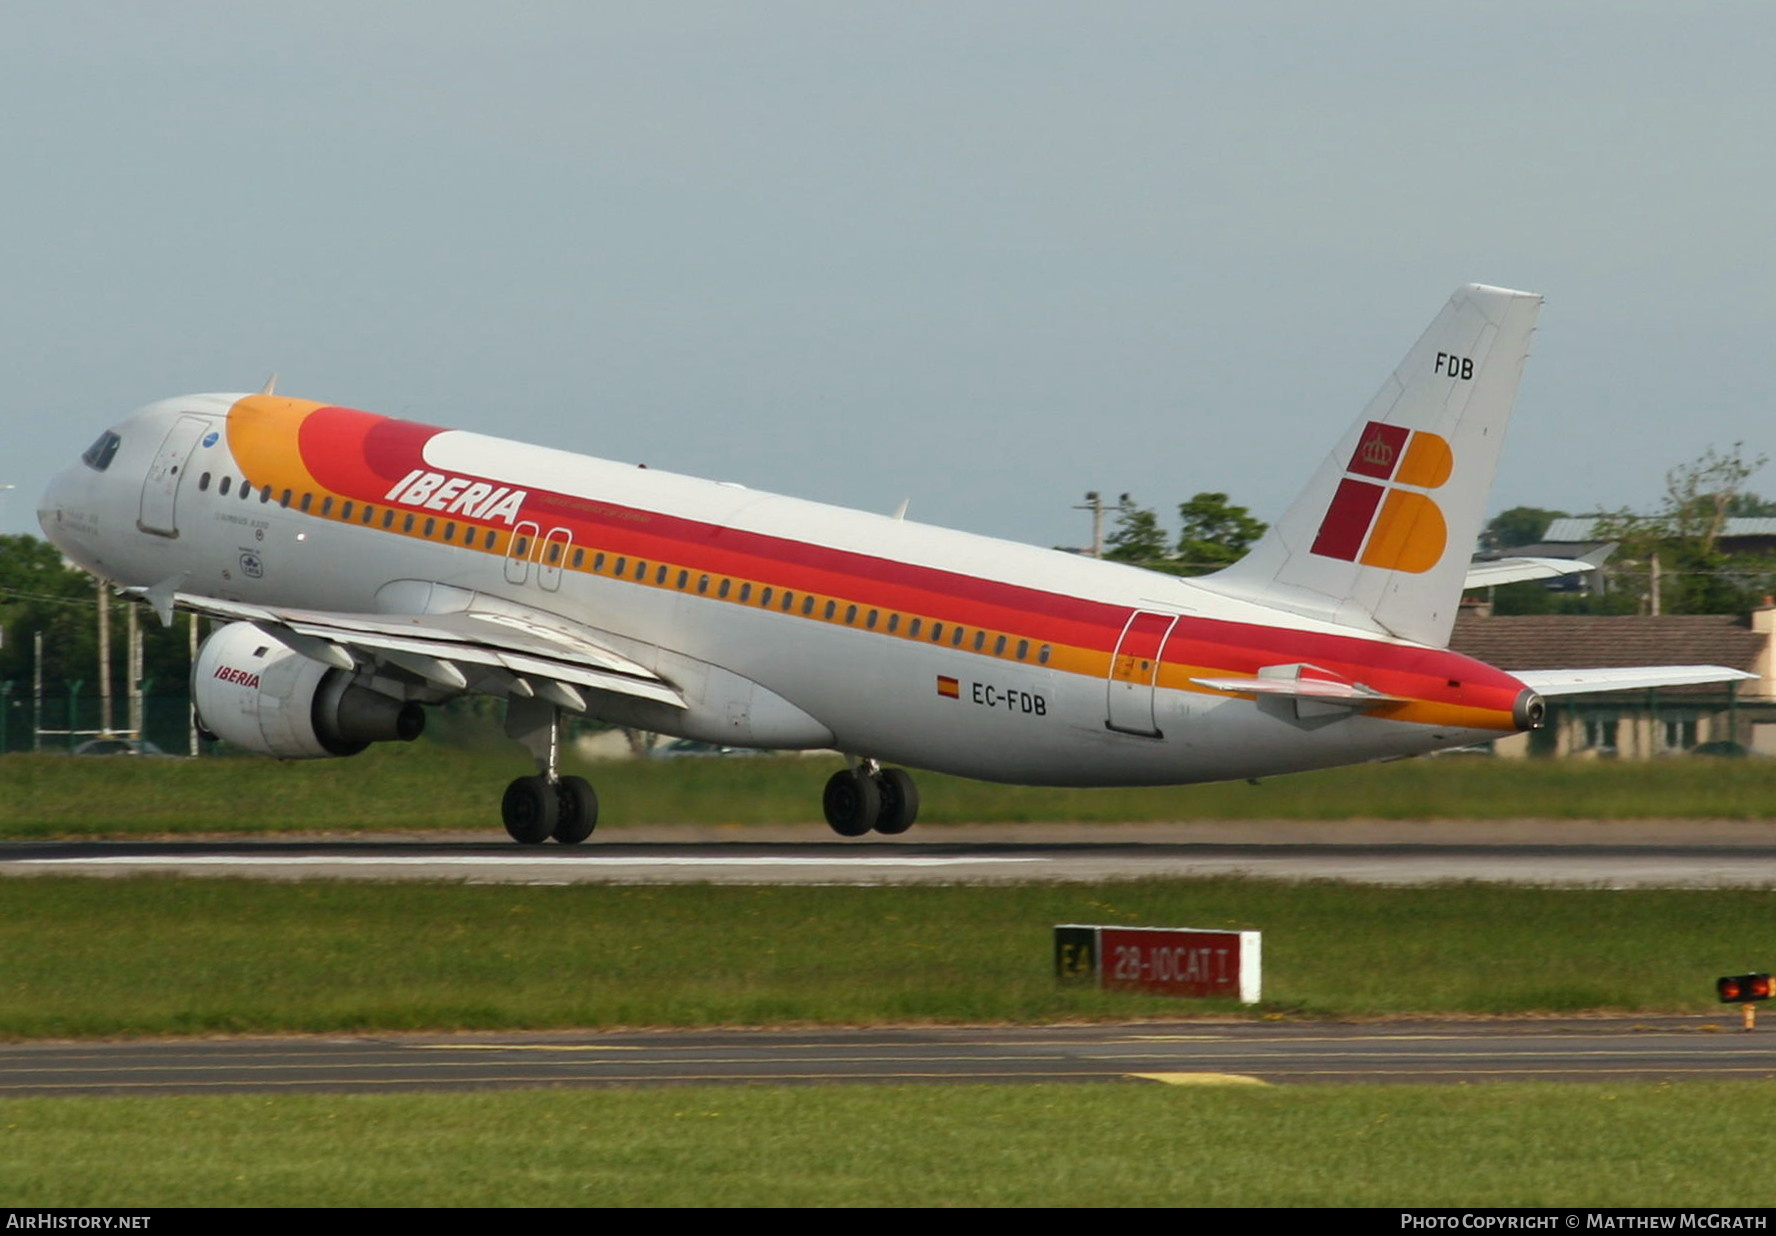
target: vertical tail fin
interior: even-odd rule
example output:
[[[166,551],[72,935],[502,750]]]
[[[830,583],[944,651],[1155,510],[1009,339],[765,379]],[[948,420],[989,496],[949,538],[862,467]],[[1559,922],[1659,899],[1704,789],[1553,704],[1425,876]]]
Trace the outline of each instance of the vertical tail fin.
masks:
[[[1282,518],[1240,563],[1196,583],[1227,594],[1322,619],[1436,646],[1447,644],[1541,301],[1538,295],[1470,284],[1459,289]]]

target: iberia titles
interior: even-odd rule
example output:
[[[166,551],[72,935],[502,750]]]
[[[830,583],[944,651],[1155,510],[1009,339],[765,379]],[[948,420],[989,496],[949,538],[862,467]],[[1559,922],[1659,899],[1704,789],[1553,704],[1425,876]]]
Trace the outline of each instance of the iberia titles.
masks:
[[[484,521],[503,520],[509,527],[515,524],[528,491],[445,475],[422,469],[414,469],[384,495],[384,502],[403,504]]]

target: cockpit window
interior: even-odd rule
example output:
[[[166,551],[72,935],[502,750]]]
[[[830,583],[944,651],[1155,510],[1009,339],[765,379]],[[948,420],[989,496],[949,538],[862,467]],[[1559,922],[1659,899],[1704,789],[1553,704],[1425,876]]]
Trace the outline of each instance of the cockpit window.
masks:
[[[103,472],[109,467],[121,442],[120,436],[116,432],[106,431],[82,454],[82,459],[85,464],[97,471]]]

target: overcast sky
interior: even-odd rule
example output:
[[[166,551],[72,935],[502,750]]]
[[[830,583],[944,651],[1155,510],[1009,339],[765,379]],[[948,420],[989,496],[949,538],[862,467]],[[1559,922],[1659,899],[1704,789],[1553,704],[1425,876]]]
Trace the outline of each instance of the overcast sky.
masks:
[[[1198,490],[1219,490],[1273,519],[1457,285],[1479,280],[1548,296],[1492,503],[1583,509],[1655,503],[1667,468],[1733,442],[1772,452],[1776,9],[1760,3],[1079,3],[513,3],[97,4],[11,2],[0,25],[0,483],[13,483],[0,528],[29,531],[42,482],[129,409],[170,394],[258,388],[275,369],[281,392],[883,511],[910,497],[912,518],[1046,545],[1086,540],[1081,493],[1096,488],[1167,510]],[[1752,485],[1776,493],[1776,465]]]

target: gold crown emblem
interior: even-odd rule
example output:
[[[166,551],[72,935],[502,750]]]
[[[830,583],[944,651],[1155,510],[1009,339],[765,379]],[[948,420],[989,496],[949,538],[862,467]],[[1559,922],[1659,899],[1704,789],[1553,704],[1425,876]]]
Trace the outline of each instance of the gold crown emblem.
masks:
[[[1359,455],[1364,462],[1378,466],[1391,466],[1394,460],[1394,449],[1378,434],[1364,443],[1360,449]]]

